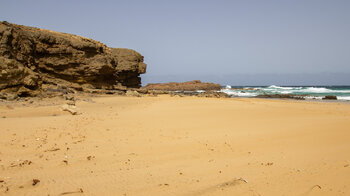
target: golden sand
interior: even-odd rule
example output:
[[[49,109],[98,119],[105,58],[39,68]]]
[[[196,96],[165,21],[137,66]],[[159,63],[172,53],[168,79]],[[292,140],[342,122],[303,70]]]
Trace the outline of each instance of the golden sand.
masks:
[[[338,103],[253,99],[218,99],[210,98],[161,96],[159,97],[104,97],[92,98],[93,102],[78,101],[77,106],[83,114],[74,116],[67,112],[61,111],[59,101],[55,104],[44,104],[8,105],[0,103],[0,195],[175,195],[206,195],[273,196],[350,195],[350,105]]]

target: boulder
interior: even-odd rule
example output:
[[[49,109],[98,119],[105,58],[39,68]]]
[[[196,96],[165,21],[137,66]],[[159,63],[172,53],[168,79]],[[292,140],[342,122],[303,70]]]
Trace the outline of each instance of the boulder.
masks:
[[[141,87],[141,83],[140,74],[146,73],[146,64],[143,63],[144,57],[132,49],[114,48],[108,47],[104,44],[94,40],[80,36],[37,28],[13,24],[6,22],[0,22],[0,92],[7,88],[6,92],[18,94],[18,96],[35,96],[46,92],[44,85],[57,86],[62,86],[79,91],[86,89],[99,89],[112,90],[116,87],[121,88],[137,88]],[[31,93],[31,91],[37,91],[41,93]],[[22,93],[17,93],[20,89]]]
[[[330,95],[327,95],[321,99],[325,100],[337,100],[337,96]]]
[[[64,111],[66,111],[72,114],[73,115],[77,115],[82,113],[78,112],[78,111],[75,105],[71,105],[65,104],[61,106],[61,109]]]

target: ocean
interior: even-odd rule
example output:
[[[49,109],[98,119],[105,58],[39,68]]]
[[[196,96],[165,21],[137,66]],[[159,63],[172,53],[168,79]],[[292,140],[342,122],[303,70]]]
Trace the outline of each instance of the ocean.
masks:
[[[302,96],[306,99],[311,99],[309,100],[316,99],[321,100],[324,96],[330,95],[337,96],[337,99],[343,101],[350,101],[350,86],[279,86],[275,85],[267,86],[235,86],[225,85],[220,91],[228,94],[228,95],[240,97],[254,97],[260,95],[275,95],[273,94],[290,95]]]

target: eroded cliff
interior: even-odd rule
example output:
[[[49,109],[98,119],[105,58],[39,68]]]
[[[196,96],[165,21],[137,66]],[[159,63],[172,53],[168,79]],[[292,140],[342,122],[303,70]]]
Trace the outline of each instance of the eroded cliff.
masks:
[[[6,22],[0,22],[0,93],[4,93],[15,94],[19,96],[34,96],[43,94],[61,89],[73,89],[77,90],[94,89],[109,89],[107,90],[130,88],[137,88],[141,87],[141,81],[140,74],[146,73],[146,64],[143,63],[143,56],[131,49],[111,48],[100,42],[87,38],[70,34],[13,24]]]

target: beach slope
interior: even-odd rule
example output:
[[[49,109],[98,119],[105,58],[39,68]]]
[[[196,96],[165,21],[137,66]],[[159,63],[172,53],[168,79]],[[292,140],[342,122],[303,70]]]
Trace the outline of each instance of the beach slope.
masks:
[[[350,195],[350,105],[343,103],[336,103],[235,98],[227,99],[188,97],[172,97],[166,95],[155,97],[118,97],[112,96],[83,99],[76,102],[80,115],[73,115],[60,109],[60,101],[49,102],[14,104],[7,102],[0,103],[0,195],[232,195],[263,196]]]

